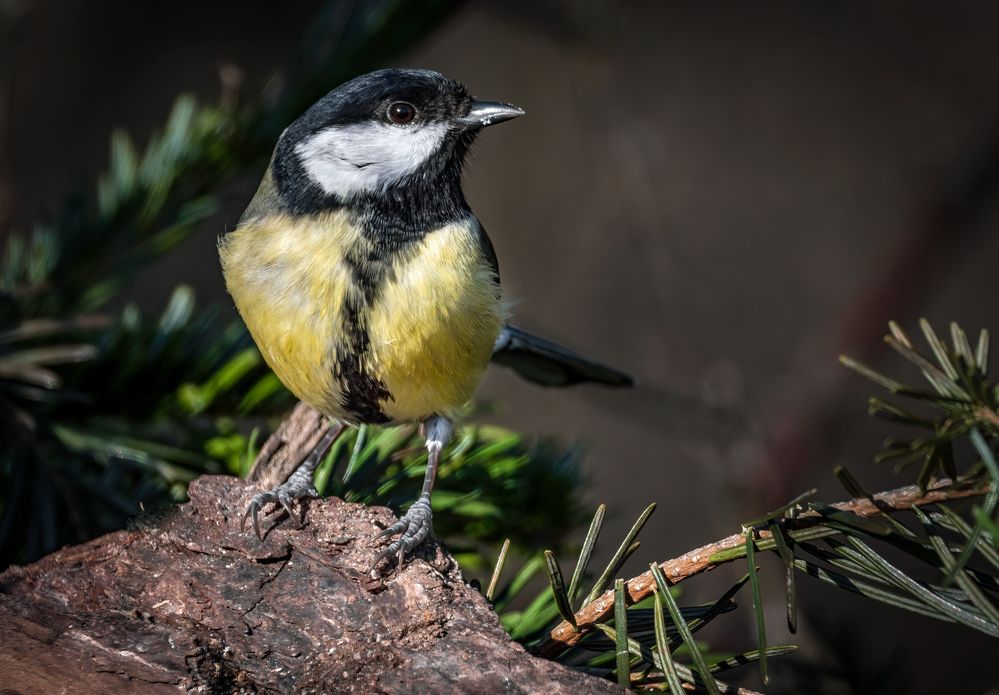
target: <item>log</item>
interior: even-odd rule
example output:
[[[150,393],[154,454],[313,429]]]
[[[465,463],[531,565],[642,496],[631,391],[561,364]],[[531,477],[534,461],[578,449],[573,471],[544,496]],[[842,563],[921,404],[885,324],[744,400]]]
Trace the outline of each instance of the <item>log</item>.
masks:
[[[0,575],[0,693],[172,692],[187,690],[200,693],[315,692],[620,693],[611,683],[531,655],[507,637],[490,605],[463,578],[455,560],[440,543],[426,543],[401,570],[393,567],[375,581],[367,571],[377,550],[372,537],[395,519],[388,509],[367,507],[333,498],[307,501],[303,506],[303,525],[278,513],[266,518],[264,541],[239,531],[239,519],[256,485],[232,477],[204,476],[190,484],[190,501],[157,513],[142,513],[129,528],[55,553],[27,567],[11,567]]]

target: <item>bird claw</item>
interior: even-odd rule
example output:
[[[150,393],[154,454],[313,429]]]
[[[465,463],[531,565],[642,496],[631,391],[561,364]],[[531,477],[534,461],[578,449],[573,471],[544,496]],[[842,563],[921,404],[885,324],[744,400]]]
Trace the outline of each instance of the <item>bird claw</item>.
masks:
[[[271,490],[259,493],[254,496],[244,512],[240,525],[240,530],[245,531],[246,522],[249,518],[255,534],[259,540],[263,540],[263,535],[260,529],[259,514],[266,505],[273,503],[277,503],[286,511],[290,518],[294,518],[294,501],[309,497],[317,497],[318,493],[312,483],[303,484],[293,476],[286,482]]]
[[[378,534],[376,540],[397,534],[402,534],[376,557],[373,567],[385,560],[394,556],[398,556],[398,565],[401,569],[406,554],[420,545],[432,532],[432,512],[429,496],[419,498],[399,520]]]

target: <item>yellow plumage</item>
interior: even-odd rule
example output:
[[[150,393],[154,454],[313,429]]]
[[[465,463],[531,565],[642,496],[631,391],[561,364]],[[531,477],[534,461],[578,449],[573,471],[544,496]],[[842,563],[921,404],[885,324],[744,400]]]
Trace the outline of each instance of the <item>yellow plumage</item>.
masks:
[[[451,418],[471,398],[481,378],[504,319],[496,278],[483,254],[475,221],[470,219],[429,232],[404,253],[389,256],[391,264],[369,305],[363,309],[370,345],[363,357],[362,370],[382,382],[392,396],[381,403],[381,410],[394,422],[420,420],[436,413]],[[337,345],[341,345],[342,313],[347,300],[360,301],[346,253],[353,248],[355,257],[368,258],[364,250],[377,243],[363,236],[349,212],[337,211],[307,217],[273,214],[250,220],[220,240],[220,254],[225,280],[236,305],[268,364],[293,394],[329,416],[350,422],[354,417],[342,407],[342,387],[334,377]]]

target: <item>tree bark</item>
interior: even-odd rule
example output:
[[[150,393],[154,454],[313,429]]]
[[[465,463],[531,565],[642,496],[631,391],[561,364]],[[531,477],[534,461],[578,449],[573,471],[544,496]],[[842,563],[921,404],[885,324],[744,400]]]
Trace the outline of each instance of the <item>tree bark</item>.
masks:
[[[393,568],[380,580],[371,580],[367,571],[377,550],[371,538],[393,518],[386,508],[370,508],[332,498],[305,502],[303,527],[279,514],[267,517],[263,542],[239,529],[240,516],[256,486],[233,478],[207,475],[191,483],[189,502],[155,514],[141,514],[130,528],[53,554],[32,565],[7,569],[0,577],[0,691],[5,693],[94,692],[173,692],[184,689],[202,693],[329,692],[607,693],[621,691],[612,684],[533,656],[508,638],[488,603],[464,581],[455,561],[440,544],[427,544],[400,570]]]

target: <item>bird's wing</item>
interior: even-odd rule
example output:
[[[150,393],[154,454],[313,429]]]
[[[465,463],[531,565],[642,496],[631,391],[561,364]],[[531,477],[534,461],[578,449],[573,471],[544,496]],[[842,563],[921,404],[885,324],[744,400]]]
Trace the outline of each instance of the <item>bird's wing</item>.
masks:
[[[492,362],[511,368],[525,379],[546,386],[568,386],[581,383],[596,383],[611,387],[629,387],[635,384],[631,376],[611,367],[592,361],[571,350],[512,325],[506,324],[497,339],[493,349]]]

